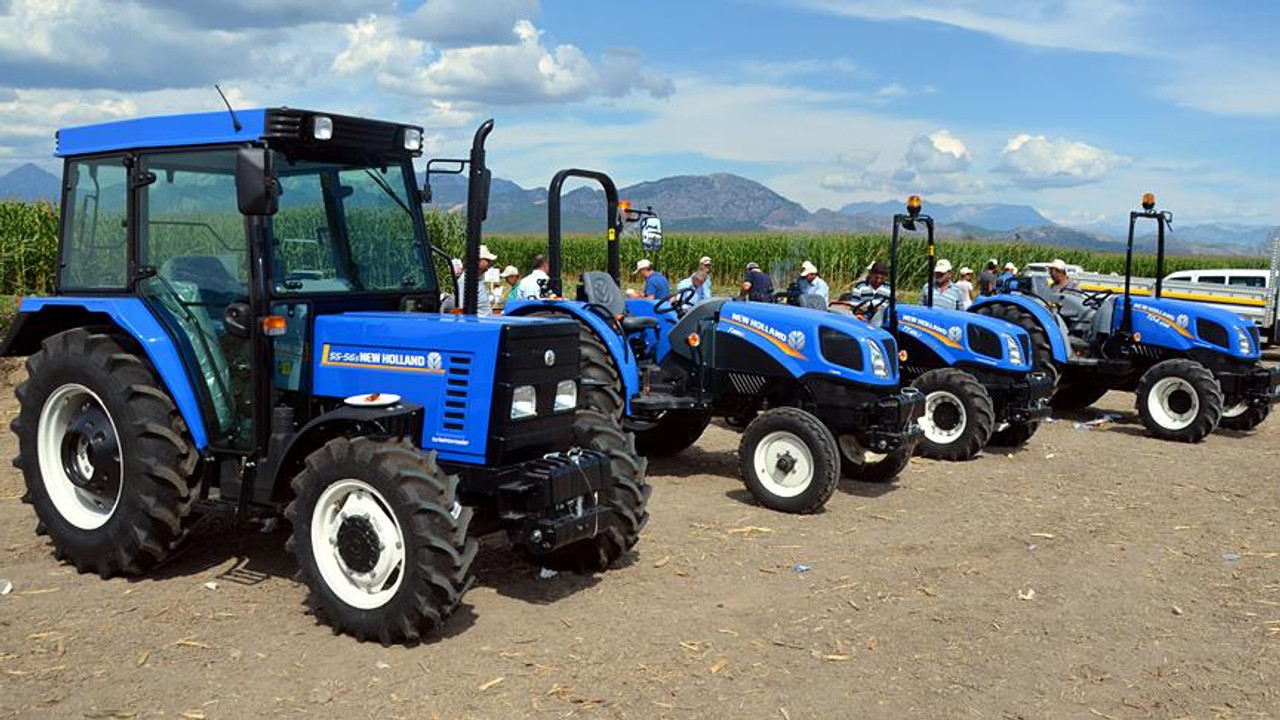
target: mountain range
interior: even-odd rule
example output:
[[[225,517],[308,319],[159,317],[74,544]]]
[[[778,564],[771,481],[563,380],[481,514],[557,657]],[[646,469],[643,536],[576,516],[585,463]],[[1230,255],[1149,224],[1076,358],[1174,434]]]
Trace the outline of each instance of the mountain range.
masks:
[[[651,207],[660,213],[667,231],[888,233],[893,215],[904,210],[900,201],[850,203],[836,210],[823,209],[813,212],[756,181],[730,174],[672,176],[620,188],[620,197],[639,207]],[[1055,223],[1031,206],[999,203],[930,203],[925,210],[936,220],[938,236],[1014,240],[1098,251],[1124,251],[1123,229],[1096,226],[1073,228]],[[1280,235],[1280,228],[1232,223],[1207,223],[1194,225],[1176,225],[1167,242],[1168,251],[1181,254],[1252,255],[1267,254],[1271,239]],[[495,177],[492,181],[487,233],[546,233],[548,195],[546,188],[524,188],[511,181]],[[59,178],[38,166],[28,163],[0,176],[0,199],[57,201]],[[567,233],[600,230],[605,224],[603,194],[596,186],[582,186],[565,193],[562,199],[562,226]],[[431,180],[433,194],[431,208],[453,213],[466,209],[466,179],[458,175],[434,175]],[[1141,234],[1136,245],[1142,252],[1154,249],[1155,236]]]

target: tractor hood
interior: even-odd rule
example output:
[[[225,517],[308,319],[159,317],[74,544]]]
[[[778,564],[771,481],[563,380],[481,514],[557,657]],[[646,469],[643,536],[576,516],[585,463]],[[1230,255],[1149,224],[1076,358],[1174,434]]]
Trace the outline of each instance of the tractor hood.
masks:
[[[1025,373],[1031,371],[1030,337],[1024,329],[1004,321],[972,313],[913,305],[899,305],[898,316],[903,348],[907,351],[907,363],[922,362],[924,358],[912,359],[916,353],[932,354],[944,366],[979,366],[1008,372]]]
[[[716,330],[744,341],[764,353],[795,377],[819,375],[877,387],[891,388],[898,384],[898,352],[896,343],[890,333],[870,327],[863,322],[824,311],[764,303],[728,301],[721,308]]]
[[[393,312],[357,312],[320,316],[315,319],[313,356],[311,362],[315,397],[341,398],[378,393],[397,395],[426,407],[422,447],[438,450],[442,458],[468,462],[484,462],[496,439],[511,443],[517,437],[562,424],[567,435],[573,412],[556,412],[554,398],[558,382],[579,379],[577,325],[570,321],[533,318],[497,318]],[[513,424],[512,384],[535,387],[534,413]]]
[[[1168,299],[1132,298],[1132,300],[1133,312],[1133,327],[1138,343],[1182,351],[1198,349],[1226,355],[1239,360],[1256,361],[1262,356],[1259,332],[1253,322],[1227,310],[1198,303]],[[1113,319],[1114,327],[1119,328],[1123,316],[1122,305],[1117,305]]]

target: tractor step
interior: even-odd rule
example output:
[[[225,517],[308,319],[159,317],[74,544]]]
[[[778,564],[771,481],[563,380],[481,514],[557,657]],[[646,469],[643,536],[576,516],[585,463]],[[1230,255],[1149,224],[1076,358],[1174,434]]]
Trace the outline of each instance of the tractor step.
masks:
[[[699,409],[704,406],[693,398],[658,392],[636,394],[631,399],[632,414],[642,415],[673,410],[688,410]]]

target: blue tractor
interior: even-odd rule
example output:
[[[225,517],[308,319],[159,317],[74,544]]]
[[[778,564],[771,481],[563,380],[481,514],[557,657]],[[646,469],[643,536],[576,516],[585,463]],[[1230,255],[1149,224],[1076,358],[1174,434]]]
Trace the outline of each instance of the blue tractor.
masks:
[[[1001,293],[975,301],[973,311],[1017,323],[1033,334],[1036,366],[1054,366],[1062,375],[1052,405],[1064,409],[1087,407],[1113,389],[1137,392],[1137,410],[1149,435],[1168,440],[1199,443],[1220,425],[1233,430],[1250,430],[1266,419],[1280,383],[1280,369],[1261,366],[1261,341],[1255,324],[1226,310],[1161,297],[1166,229],[1171,226],[1172,213],[1157,210],[1154,194],[1143,195],[1141,211],[1130,212],[1126,257],[1125,288],[1123,293],[1081,291],[1069,284],[1056,288],[1043,276],[1023,276],[1008,282]],[[1135,226],[1139,220],[1154,220],[1157,229],[1156,282],[1151,297],[1135,296],[1131,291]]]
[[[166,559],[201,513],[226,512],[245,519],[283,513],[293,526],[288,546],[297,559],[316,615],[339,631],[384,642],[415,641],[444,622],[472,583],[478,535],[505,530],[514,546],[542,567],[603,571],[633,546],[647,518],[646,462],[612,416],[579,408],[579,325],[545,318],[477,318],[475,282],[465,294],[465,312],[444,315],[412,163],[423,147],[421,127],[278,107],[253,111],[147,118],[61,130],[57,154],[64,160],[60,260],[55,296],[26,298],[2,349],[7,356],[28,356],[15,423],[26,494],[58,558],[103,577],[144,573]],[[468,159],[467,273],[479,278],[478,252],[489,183],[483,144],[493,125],[480,126]]]
[[[738,452],[741,478],[762,505],[785,512],[809,513],[821,510],[843,476],[881,483],[893,479],[906,466],[918,440],[922,395],[899,385],[896,342],[890,334],[829,312],[717,298],[691,306],[685,293],[662,299],[626,299],[621,289],[620,233],[623,225],[615,183],[604,173],[573,169],[559,172],[551,182],[548,205],[550,283],[545,298],[509,302],[504,312],[511,315],[572,318],[579,324],[583,385],[581,406],[622,420],[635,432],[640,452],[651,457],[678,453],[697,441],[713,416],[719,416],[743,430]],[[563,183],[575,177],[595,181],[605,189],[608,271],[584,272],[573,299],[563,298],[560,207]]]
[[[926,396],[925,411],[920,423],[925,433],[918,450],[922,456],[945,460],[969,460],[988,445],[1019,448],[1035,434],[1040,421],[1049,415],[1056,373],[1032,370],[1032,337],[1018,325],[953,309],[934,308],[934,283],[929,281],[918,305],[897,304],[898,257],[902,230],[913,231],[922,225],[925,231],[928,263],[926,277],[933,279],[936,256],[933,218],[922,213],[920,197],[910,196],[906,212],[893,215],[888,284],[864,297],[849,295],[831,303],[832,310],[862,318],[893,333],[902,352],[901,365],[902,377]]]

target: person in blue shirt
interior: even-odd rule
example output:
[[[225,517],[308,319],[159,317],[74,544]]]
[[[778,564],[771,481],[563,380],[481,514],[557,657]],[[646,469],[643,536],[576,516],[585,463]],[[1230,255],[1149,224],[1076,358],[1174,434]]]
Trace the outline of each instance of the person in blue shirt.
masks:
[[[811,262],[807,260],[802,263],[801,278],[804,282],[800,283],[801,294],[810,294],[820,296],[824,304],[829,302],[830,296],[829,287],[825,280],[821,278],[815,265]]]
[[[711,298],[709,274],[705,271],[700,270],[683,279],[677,284],[676,291],[677,295],[686,290],[692,290],[690,296],[686,298],[688,305],[695,305]]]
[[[1003,267],[1003,273],[998,277],[997,284],[998,291],[1002,292],[1006,290],[1009,282],[1013,280],[1017,277],[1017,266],[1012,262],[1007,262]]]
[[[669,282],[665,276],[655,270],[648,259],[642,259],[637,262],[634,274],[640,275],[644,281],[644,288],[642,294],[632,290],[626,291],[629,297],[661,300],[670,296],[671,291]]]
[[[759,302],[774,302],[774,291],[772,278],[761,270],[760,265],[755,262],[749,262],[744,273],[741,292],[748,300]]]

